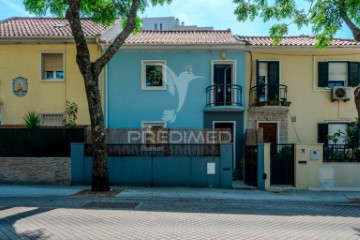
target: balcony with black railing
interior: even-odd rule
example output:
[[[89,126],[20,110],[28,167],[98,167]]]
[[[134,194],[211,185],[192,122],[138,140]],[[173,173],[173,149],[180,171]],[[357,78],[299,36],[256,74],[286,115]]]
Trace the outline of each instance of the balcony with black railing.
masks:
[[[251,88],[250,89],[249,97],[250,99],[250,106],[280,106],[289,107],[291,103],[287,98],[287,86],[282,84],[261,84],[263,85],[258,85]]]
[[[206,110],[228,110],[241,111],[243,110],[242,99],[242,86],[234,84],[216,84],[210,86],[206,88]]]

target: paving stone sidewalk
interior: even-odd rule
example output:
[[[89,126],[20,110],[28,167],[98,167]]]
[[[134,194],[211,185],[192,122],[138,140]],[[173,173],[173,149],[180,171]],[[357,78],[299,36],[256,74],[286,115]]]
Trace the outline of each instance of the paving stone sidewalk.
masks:
[[[74,195],[90,186],[32,186],[0,185],[0,239],[126,239],[163,239],[258,239],[283,240],[287,239],[334,240],[341,239],[360,240],[360,205],[349,203],[350,199],[360,198],[360,192],[332,192],[294,191],[275,193],[255,190],[219,189],[173,188],[113,187],[123,190],[114,197],[101,197]]]

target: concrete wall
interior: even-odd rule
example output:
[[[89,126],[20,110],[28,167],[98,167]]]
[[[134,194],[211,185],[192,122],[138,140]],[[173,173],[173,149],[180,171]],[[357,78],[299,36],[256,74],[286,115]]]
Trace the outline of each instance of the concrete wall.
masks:
[[[257,173],[258,179],[258,188],[262,190],[269,190],[270,188],[271,177],[270,164],[270,143],[261,143],[259,144],[258,145],[258,152],[257,150],[258,156],[257,154],[258,162],[258,175]]]
[[[63,184],[67,185],[70,184],[70,158],[64,157],[31,158],[19,158],[21,157],[14,158],[0,157],[0,183],[27,183],[25,184],[34,183],[59,184]]]
[[[295,177],[295,182],[296,188],[304,189],[305,188],[327,188],[326,183],[324,184],[320,181],[321,175],[320,171],[325,168],[329,168],[329,167],[334,169],[334,174],[332,178],[330,173],[328,181],[332,182],[330,187],[341,188],[360,188],[360,178],[358,177],[360,170],[360,163],[349,163],[341,162],[325,163],[322,161],[323,157],[323,144],[312,144],[308,145],[302,144],[296,144]],[[319,160],[311,160],[311,151],[318,151]]]
[[[83,125],[90,123],[83,79],[76,63],[76,51],[75,44],[12,44],[7,45],[0,45],[0,101],[3,105],[3,111],[2,116],[3,120],[2,124],[24,124],[23,118],[27,112],[34,111],[38,113],[45,112],[64,112],[66,100],[77,103],[79,107],[78,118],[75,123]],[[64,54],[64,81],[41,81],[41,53],[46,53],[49,52],[60,52]],[[12,80],[20,76],[28,79],[28,91],[26,96],[18,97],[13,94]],[[96,59],[99,55],[97,44],[91,44],[89,48],[92,59]]]
[[[152,186],[171,186],[212,187],[232,188],[232,144],[223,144],[221,148],[220,156],[208,157],[174,156],[157,156],[109,157],[108,162],[110,184],[115,185],[129,185]],[[72,144],[71,170],[72,184],[91,184],[92,158],[84,156],[84,144]],[[215,175],[207,175],[207,163],[215,162]]]
[[[318,78],[317,74],[318,62],[334,60],[345,61],[360,61],[360,49],[328,49],[320,50],[312,47],[299,49],[282,47],[271,47],[252,50],[252,62],[249,54],[247,54],[247,81],[246,89],[256,85],[256,60],[278,60],[280,63],[280,83],[288,86],[288,101],[292,102],[289,108],[287,123],[288,123],[288,132],[287,143],[317,143],[317,124],[327,121],[352,121],[357,114],[352,93],[351,100],[347,102],[339,101],[331,102],[331,94],[330,89],[322,88],[317,87]],[[250,84],[250,72],[252,68],[252,84]],[[247,95],[246,99],[249,99],[248,91],[244,91]],[[295,122],[291,123],[291,116]],[[252,121],[248,124],[254,124]],[[253,127],[248,125],[248,128]],[[353,92],[354,88],[350,91]]]
[[[123,50],[116,54],[108,65],[107,96],[108,101],[107,116],[109,128],[140,128],[142,121],[162,121],[163,111],[172,109],[177,110],[179,105],[178,89],[176,89],[174,97],[168,90],[141,90],[141,60],[166,60],[168,81],[171,76],[177,80],[181,73],[185,72],[189,65],[192,69],[192,73],[196,76],[201,76],[202,78],[192,80],[188,85],[186,97],[182,107],[177,114],[174,122],[167,122],[167,127],[172,128],[203,128],[203,113],[206,103],[206,88],[212,84],[211,76],[212,68],[212,60],[221,60],[220,51],[188,51],[182,50],[162,52],[136,51],[127,51]],[[236,84],[243,86],[245,85],[245,52],[227,52],[227,60],[236,60]],[[243,94],[243,102],[245,102],[245,94]]]

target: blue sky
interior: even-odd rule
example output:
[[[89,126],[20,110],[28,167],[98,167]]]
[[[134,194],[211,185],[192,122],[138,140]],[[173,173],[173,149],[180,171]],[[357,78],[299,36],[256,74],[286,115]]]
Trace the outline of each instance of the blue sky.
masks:
[[[179,18],[179,20],[185,22],[186,25],[212,26],[217,30],[224,30],[230,28],[234,34],[253,36],[264,36],[268,35],[270,26],[276,22],[264,23],[262,19],[257,19],[254,21],[240,22],[236,21],[236,17],[233,13],[235,8],[235,5],[232,0],[173,0],[172,4],[147,8],[145,12],[140,16],[145,17],[164,17],[173,16]],[[22,4],[23,0],[0,0],[1,7],[0,12],[0,19],[3,19],[16,16],[32,16],[26,12]],[[293,25],[290,29],[288,35],[298,35],[303,34],[312,35],[310,26],[299,30]],[[345,26],[345,28],[337,33],[336,37],[347,38],[352,38],[351,32]]]

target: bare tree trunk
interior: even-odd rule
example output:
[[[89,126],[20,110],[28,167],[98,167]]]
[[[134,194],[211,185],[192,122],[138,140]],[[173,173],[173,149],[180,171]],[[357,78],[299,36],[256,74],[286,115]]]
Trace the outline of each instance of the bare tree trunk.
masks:
[[[91,123],[92,143],[93,157],[92,180],[92,191],[109,191],[110,189],[108,172],[107,161],[108,156],[107,151],[106,134],[104,126],[104,120],[102,108],[100,99],[101,99],[98,83],[98,75],[90,73],[89,75],[85,75],[87,79],[84,78],[85,86],[89,109]]]

